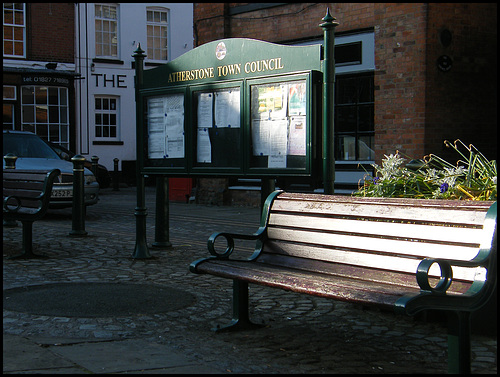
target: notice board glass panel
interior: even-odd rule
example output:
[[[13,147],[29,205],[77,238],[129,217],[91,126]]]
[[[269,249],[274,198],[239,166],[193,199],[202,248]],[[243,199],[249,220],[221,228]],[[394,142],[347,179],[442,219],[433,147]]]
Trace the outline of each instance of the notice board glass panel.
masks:
[[[147,155],[148,162],[148,166],[160,166],[179,167],[185,165],[185,139],[184,122],[185,118],[184,99],[184,93],[173,93],[147,98],[146,105]]]
[[[306,79],[250,85],[251,102],[250,107],[251,147],[250,168],[283,169],[306,169],[307,115],[307,84]]]
[[[197,130],[194,134],[196,138],[195,146],[194,150],[196,154],[192,164],[196,167],[231,168],[239,168],[241,164],[241,88],[238,86],[213,89],[204,89],[193,92],[193,126]]]

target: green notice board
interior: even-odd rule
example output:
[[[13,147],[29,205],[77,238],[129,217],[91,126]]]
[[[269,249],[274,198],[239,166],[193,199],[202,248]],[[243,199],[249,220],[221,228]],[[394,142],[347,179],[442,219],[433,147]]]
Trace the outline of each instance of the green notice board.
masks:
[[[162,66],[143,71],[143,84],[138,91],[138,100],[144,115],[138,125],[144,136],[143,165],[140,170],[145,174],[167,174],[173,176],[197,175],[202,176],[311,176],[320,162],[321,96],[322,75],[321,70],[321,45],[300,47],[280,45],[249,39],[234,38],[215,41],[201,46]]]

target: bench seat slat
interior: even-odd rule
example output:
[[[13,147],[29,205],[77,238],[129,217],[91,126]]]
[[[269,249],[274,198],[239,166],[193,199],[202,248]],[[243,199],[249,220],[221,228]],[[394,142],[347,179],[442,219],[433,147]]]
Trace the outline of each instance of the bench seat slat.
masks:
[[[353,202],[332,202],[328,201],[322,202],[313,202],[289,200],[278,198],[273,205],[273,211],[315,214],[322,216],[350,216],[355,218],[360,216],[378,218],[430,223],[434,222],[439,223],[458,224],[481,225],[484,221],[484,213],[472,211],[456,209],[453,207],[444,206],[440,207],[413,207],[408,212],[408,206],[388,206],[382,203],[380,204],[376,202],[372,204],[368,203],[361,204]]]
[[[416,284],[415,275],[419,262],[420,264],[421,258],[411,258],[391,256],[384,255],[342,250],[332,248],[326,252],[324,248],[315,246],[305,245],[298,250],[295,244],[290,244],[286,242],[268,241],[265,245],[263,251],[257,261],[263,261],[269,263],[274,260],[279,260],[283,262],[287,258],[303,258],[309,263],[315,260],[353,266],[357,266],[379,270],[394,271],[411,274],[411,280],[412,284]],[[485,269],[481,267],[472,268],[460,267],[454,266],[453,273],[454,280],[469,281],[473,281],[475,276],[481,273],[485,274]],[[430,270],[430,275],[435,276],[440,276],[440,271],[438,265],[434,265]]]
[[[300,214],[286,214],[273,212],[270,216],[268,224],[275,227],[280,226],[293,227],[329,231],[334,230],[338,232],[371,234],[372,235],[382,235],[391,237],[408,238],[416,238],[446,242],[475,244],[479,245],[481,239],[482,229],[478,228],[470,228],[441,226],[435,225],[431,226],[420,224],[413,224],[394,222],[379,222],[349,219],[328,218],[316,216],[304,216]]]
[[[227,278],[235,278],[252,283],[325,297],[333,298],[344,301],[353,301],[360,304],[382,306],[388,308],[393,308],[394,304],[401,295],[401,287],[383,283],[364,281],[340,276],[334,279],[329,276],[325,276],[319,273],[307,272],[259,263],[250,264],[244,261],[213,260],[209,263],[203,263],[198,266],[199,272],[211,274]],[[408,292],[418,292],[418,288],[405,287]]]
[[[363,250],[368,252],[401,255],[406,255],[424,258],[426,257],[463,260],[470,260],[476,256],[478,251],[478,247],[463,247],[456,245],[422,242],[410,242],[403,240],[398,240],[383,238],[361,236],[308,231],[277,228],[268,228],[268,237],[272,240],[281,240],[303,244],[321,245],[329,247],[341,248],[357,250]]]

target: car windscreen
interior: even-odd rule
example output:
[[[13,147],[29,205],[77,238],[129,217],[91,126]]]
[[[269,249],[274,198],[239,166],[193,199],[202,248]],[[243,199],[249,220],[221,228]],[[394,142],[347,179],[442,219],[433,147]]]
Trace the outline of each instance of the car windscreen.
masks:
[[[39,158],[56,159],[60,160],[60,158],[55,151],[48,146],[42,139],[35,135],[4,133],[3,136],[3,155],[11,153],[20,158]]]

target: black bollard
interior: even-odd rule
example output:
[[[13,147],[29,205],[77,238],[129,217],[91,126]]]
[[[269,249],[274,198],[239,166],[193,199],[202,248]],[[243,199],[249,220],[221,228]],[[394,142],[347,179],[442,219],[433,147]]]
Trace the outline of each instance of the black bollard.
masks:
[[[97,181],[97,177],[98,165],[99,157],[97,156],[92,156],[91,159],[92,168],[92,172],[96,178]]]
[[[156,178],[156,204],[155,227],[155,242],[151,245],[156,248],[170,248],[172,245],[169,240],[169,183],[168,178],[162,175],[158,175]]]
[[[4,156],[5,164],[5,169],[15,169],[15,164],[18,157],[11,153],[8,153],[8,154]],[[16,227],[17,225],[17,221],[13,220],[3,220],[3,226],[10,227]]]
[[[16,161],[18,157],[11,153],[8,153],[8,154],[4,156],[5,164],[5,169],[15,169],[15,167]]]
[[[114,163],[113,182],[113,191],[119,191],[119,179],[118,164],[119,160],[118,158],[114,158]]]
[[[85,214],[84,191],[84,166],[85,158],[80,155],[76,155],[71,160],[73,163],[73,196],[72,219],[72,230],[68,235],[75,236],[83,236],[87,235],[85,228]]]

